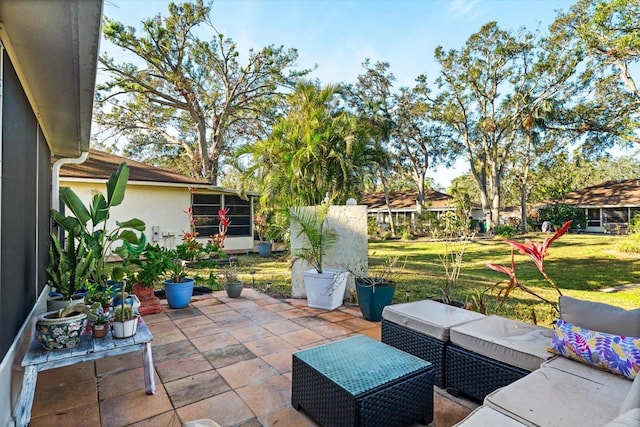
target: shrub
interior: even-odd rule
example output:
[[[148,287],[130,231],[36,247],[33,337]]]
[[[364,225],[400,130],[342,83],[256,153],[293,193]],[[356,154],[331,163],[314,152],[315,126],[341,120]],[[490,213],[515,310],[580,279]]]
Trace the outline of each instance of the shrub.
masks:
[[[504,239],[509,239],[516,235],[518,230],[517,227],[510,225],[496,225],[494,228],[494,235],[497,237],[506,238]]]
[[[568,221],[572,220],[571,228],[576,228],[585,229],[587,220],[585,210],[582,208],[576,207],[561,203],[550,205],[543,207],[538,210],[538,222],[549,221],[557,228]]]
[[[618,244],[618,248],[621,252],[634,253],[640,253],[640,234],[635,234],[625,238]]]
[[[377,221],[376,217],[370,216],[367,219],[367,225],[368,235],[373,236],[377,235],[377,227],[378,229]]]
[[[411,232],[407,230],[406,230],[402,232],[402,237],[401,235],[402,240],[413,240],[413,236]]]

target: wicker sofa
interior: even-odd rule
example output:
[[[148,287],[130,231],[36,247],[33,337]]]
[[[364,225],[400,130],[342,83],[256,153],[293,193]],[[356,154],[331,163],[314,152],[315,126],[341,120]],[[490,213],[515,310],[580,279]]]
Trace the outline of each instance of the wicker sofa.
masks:
[[[463,396],[483,404],[458,425],[465,426],[604,426],[602,425],[640,427],[640,379],[633,382],[628,378],[549,352],[548,348],[558,345],[559,329],[544,328],[495,316],[468,317],[449,309],[434,309],[432,301],[388,306],[383,314],[382,341],[421,357],[437,359],[435,364],[441,366],[439,386],[454,394]],[[560,297],[561,322],[601,333],[632,337],[640,336],[640,309],[628,311],[603,304]],[[636,373],[640,362],[639,357],[633,367]],[[634,342],[640,354],[640,338]]]
[[[474,426],[578,426],[640,427],[640,374],[632,381],[625,377],[560,355],[542,363],[538,369],[506,386],[487,394],[482,405],[457,425],[465,427]],[[574,325],[573,329],[581,331],[587,329],[627,337],[640,337],[640,309],[627,311],[604,304],[582,301],[566,297],[560,297],[561,319]],[[640,338],[635,340],[635,344],[640,351]],[[636,359],[635,372],[640,359]]]

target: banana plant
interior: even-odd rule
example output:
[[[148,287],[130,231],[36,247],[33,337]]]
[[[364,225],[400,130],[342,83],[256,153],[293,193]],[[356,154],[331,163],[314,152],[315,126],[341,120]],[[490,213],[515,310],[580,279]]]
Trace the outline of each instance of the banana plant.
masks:
[[[94,282],[105,284],[110,275],[113,280],[121,279],[124,274],[122,267],[108,269],[107,259],[113,252],[125,260],[129,255],[131,246],[124,245],[124,241],[130,243],[135,250],[142,249],[146,244],[146,239],[144,234],[145,224],[142,220],[135,218],[120,222],[116,220],[116,227],[111,230],[107,230],[107,221],[110,216],[110,209],[121,204],[124,198],[127,183],[129,176],[129,167],[124,161],[110,176],[106,184],[106,197],[101,193],[97,193],[93,196],[90,206],[85,206],[79,197],[72,189],[65,187],[60,189],[60,198],[72,215],[65,215],[55,209],[51,209],[51,216],[66,232],[74,234],[79,241],[83,242],[87,249],[92,251],[96,258],[96,262],[91,277]]]

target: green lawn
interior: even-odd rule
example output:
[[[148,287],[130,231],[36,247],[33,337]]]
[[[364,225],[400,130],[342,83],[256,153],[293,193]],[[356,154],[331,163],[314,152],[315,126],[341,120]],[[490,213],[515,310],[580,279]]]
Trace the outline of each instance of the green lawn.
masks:
[[[640,285],[640,254],[621,253],[615,249],[622,236],[566,234],[552,244],[545,260],[545,268],[548,274],[560,287],[563,294],[589,300],[604,302],[629,309],[640,307],[640,286],[633,289],[609,293],[601,291],[608,287],[635,283]],[[415,301],[430,298],[439,298],[446,277],[438,256],[443,251],[443,242],[417,241],[386,241],[369,243],[370,265],[383,264],[387,257],[399,256],[407,261],[397,280],[395,302]],[[488,262],[510,265],[510,247],[502,242],[493,240],[477,240],[467,245],[460,277],[454,290],[455,299],[462,302],[470,301],[472,295],[487,289],[507,276],[491,270],[484,265]],[[242,280],[274,296],[290,296],[290,277],[289,258],[287,254],[275,254],[272,258],[261,258],[256,255],[239,256]],[[485,300],[490,313],[531,322],[531,309],[535,309],[539,324],[549,323],[553,318],[547,305],[538,303],[533,297],[516,289],[500,309],[494,296],[487,296]],[[549,299],[557,299],[557,294],[546,282],[528,257],[516,253],[516,269],[519,281]],[[198,270],[199,285],[205,285],[211,270]],[[545,236],[541,233],[526,236],[535,242],[541,241]],[[517,241],[525,241],[520,236]]]

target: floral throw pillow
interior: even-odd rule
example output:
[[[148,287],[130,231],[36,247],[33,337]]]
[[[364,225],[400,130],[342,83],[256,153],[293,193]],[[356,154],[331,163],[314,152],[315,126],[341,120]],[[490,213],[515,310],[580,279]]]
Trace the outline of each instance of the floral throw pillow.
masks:
[[[633,380],[640,371],[640,338],[620,336],[586,329],[563,320],[559,319],[554,326],[554,334],[551,345],[548,349],[550,352],[598,367],[626,377]]]

